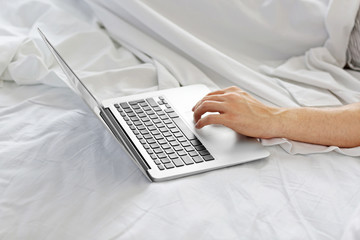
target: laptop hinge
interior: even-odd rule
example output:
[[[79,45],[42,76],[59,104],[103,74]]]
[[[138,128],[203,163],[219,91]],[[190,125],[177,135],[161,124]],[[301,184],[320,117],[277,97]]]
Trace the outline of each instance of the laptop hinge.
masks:
[[[152,169],[151,168],[142,156],[132,141],[118,122],[113,114],[109,108],[102,108],[103,111],[100,111],[100,115],[103,120],[112,132],[118,141],[125,145],[125,149],[128,150],[131,157],[135,158],[135,161],[139,163],[144,170]],[[146,173],[148,176],[147,172],[147,170]],[[106,114],[106,116],[103,115]]]

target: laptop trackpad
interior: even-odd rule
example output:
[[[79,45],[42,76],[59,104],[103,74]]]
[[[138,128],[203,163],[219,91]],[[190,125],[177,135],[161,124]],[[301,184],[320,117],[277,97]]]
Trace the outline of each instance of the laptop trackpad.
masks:
[[[231,129],[221,125],[210,125],[206,126],[201,129],[196,129],[194,125],[193,114],[194,112],[190,111],[183,114],[184,120],[193,131],[198,135],[200,140],[204,145],[210,152],[216,158],[222,161],[229,161],[231,162],[240,160],[246,161],[255,159],[260,157],[264,157],[264,147],[254,138],[247,137],[237,133]]]

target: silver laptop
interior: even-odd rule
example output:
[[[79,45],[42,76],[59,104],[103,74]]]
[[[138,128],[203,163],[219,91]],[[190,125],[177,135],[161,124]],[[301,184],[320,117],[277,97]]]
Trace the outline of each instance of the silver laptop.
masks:
[[[109,99],[98,101],[85,85],[76,75],[59,54],[42,32],[38,29],[41,36],[61,67],[68,79],[67,83],[77,94],[81,96],[88,105],[129,154],[139,168],[150,181],[163,181],[177,178],[235,165],[267,157],[269,153],[257,140],[240,135],[225,127],[216,125],[206,127],[200,130],[194,128],[193,115],[191,110],[195,103],[211,91],[204,85],[195,85]]]

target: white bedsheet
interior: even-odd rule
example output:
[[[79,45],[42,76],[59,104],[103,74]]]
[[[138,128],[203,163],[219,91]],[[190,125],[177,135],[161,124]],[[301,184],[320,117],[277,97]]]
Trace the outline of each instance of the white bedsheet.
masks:
[[[290,101],[292,92],[279,83],[278,79],[259,73],[256,68],[258,62],[266,65],[268,70],[280,71],[285,60],[295,52],[285,52],[270,60],[277,48],[268,51],[267,59],[260,60],[255,56],[241,56],[241,49],[231,57],[209,48],[195,48],[200,45],[168,46],[163,40],[151,37],[153,33],[139,30],[99,8],[96,14],[116,21],[117,29],[102,21],[113,37],[123,46],[113,44],[106,34],[97,27],[90,9],[83,2],[63,1],[13,1],[2,3],[7,6],[1,9],[0,33],[7,38],[0,38],[0,79],[14,82],[5,81],[0,91],[0,239],[266,239],[357,239],[360,204],[360,158],[332,152],[318,154],[290,155],[279,146],[269,146],[270,157],[256,162],[164,183],[150,184],[87,107],[61,80],[63,76],[49,55],[36,32],[36,26],[40,26],[77,72],[96,92],[99,97],[133,93],[201,82],[215,88],[212,80],[225,85],[233,81],[269,103],[294,106],[302,105],[295,101]],[[318,21],[306,36],[306,27],[301,31],[310,41],[298,40],[297,54],[305,53],[309,47],[317,47],[325,42],[327,35],[325,31],[313,40],[311,31],[318,31],[324,24]],[[319,21],[327,12],[327,1],[299,1],[298,9],[311,9],[311,16]],[[262,12],[271,19],[273,6],[281,12],[286,11],[286,1],[266,1],[268,7]],[[209,50],[209,66],[199,57],[203,50]],[[124,6],[132,7],[126,10],[140,10],[130,1],[124,1]],[[245,1],[245,11],[257,7]],[[283,44],[295,38],[284,36]],[[176,48],[190,49],[194,51],[181,52]],[[303,146],[302,152],[310,150],[308,146]],[[217,67],[215,57],[220,63]]]

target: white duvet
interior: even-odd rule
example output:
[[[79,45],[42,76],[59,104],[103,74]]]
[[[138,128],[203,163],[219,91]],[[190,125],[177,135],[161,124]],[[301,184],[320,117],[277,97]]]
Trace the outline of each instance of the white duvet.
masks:
[[[358,73],[343,70],[346,44],[360,1],[229,1],[221,3],[217,1],[120,1],[89,1],[90,6],[81,1],[3,1],[0,13],[0,78],[3,82],[0,95],[0,237],[4,239],[173,239],[341,239],[356,239],[358,232],[358,210],[360,173],[359,148],[345,149],[312,145],[281,139],[263,141],[271,153],[269,158],[240,166],[160,184],[150,184],[82,102],[64,83],[65,78],[38,35],[36,27],[41,28],[67,61],[100,98],[204,82],[213,89],[235,83],[268,104],[287,106],[337,106],[359,100]],[[107,30],[98,27],[99,21]],[[286,152],[304,154],[291,155]]]

